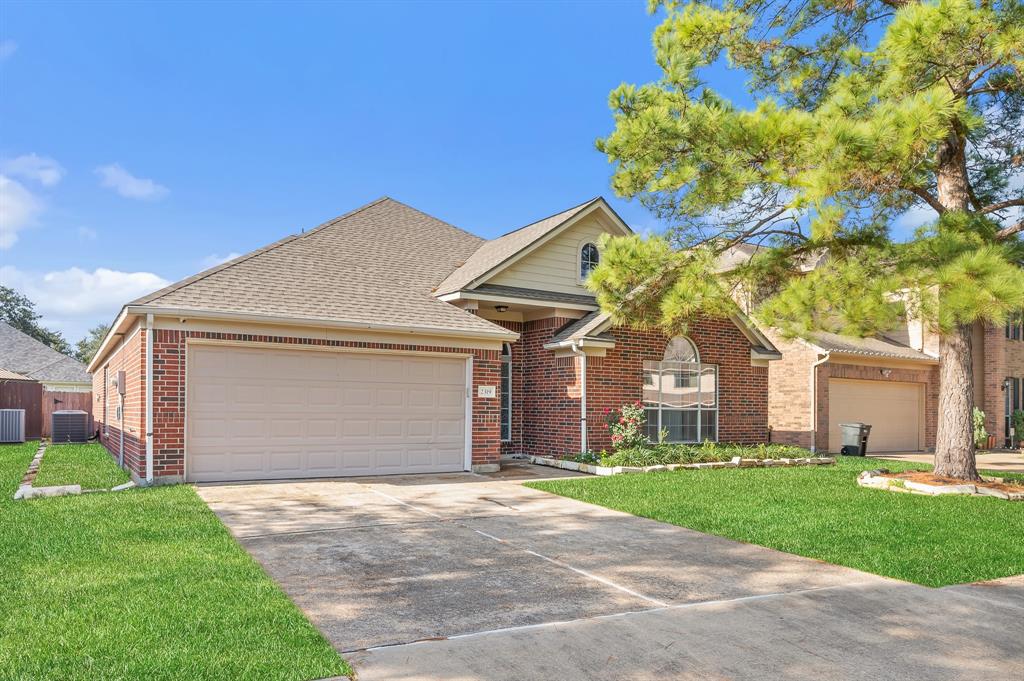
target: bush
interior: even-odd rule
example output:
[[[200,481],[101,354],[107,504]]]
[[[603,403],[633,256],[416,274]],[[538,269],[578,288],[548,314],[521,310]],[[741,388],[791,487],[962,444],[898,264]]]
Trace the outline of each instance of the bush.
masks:
[[[1015,410],[1012,417],[1014,430],[1015,434],[1014,438],[1017,446],[1024,447],[1024,410]]]
[[[973,435],[976,448],[983,448],[987,446],[988,434],[985,425],[985,413],[976,407],[973,410]]]
[[[641,402],[637,401],[629,405],[625,405],[617,410],[605,409],[606,427],[611,433],[611,440],[613,448],[617,450],[639,448],[645,446],[647,439],[645,432],[646,414]]]
[[[737,456],[750,459],[770,459],[808,457],[812,455],[809,451],[799,447],[775,444],[741,445],[706,441],[702,444],[677,444],[661,443],[651,446],[622,449],[610,455],[604,454],[601,458],[601,466],[621,466],[640,467],[658,465],[700,463],[728,461]]]

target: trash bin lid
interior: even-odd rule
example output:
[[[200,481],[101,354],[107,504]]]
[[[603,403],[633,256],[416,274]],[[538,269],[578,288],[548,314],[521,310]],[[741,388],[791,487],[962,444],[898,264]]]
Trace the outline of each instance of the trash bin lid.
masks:
[[[856,423],[839,423],[840,427],[859,428],[860,428],[864,426],[868,424],[859,423],[855,422]]]

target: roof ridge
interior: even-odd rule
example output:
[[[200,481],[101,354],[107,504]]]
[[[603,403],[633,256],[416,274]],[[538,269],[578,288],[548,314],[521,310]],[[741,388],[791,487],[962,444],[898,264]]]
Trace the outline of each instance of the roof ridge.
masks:
[[[392,202],[410,210],[414,211],[439,222],[446,226],[486,243],[488,240],[480,236],[447,221],[443,220],[420,209],[405,203],[389,197],[384,197]]]
[[[491,242],[521,231],[539,223],[550,219],[564,213],[572,211],[599,200],[603,200],[603,196],[599,195],[588,200],[573,206],[559,211],[507,232],[487,241]]]
[[[303,231],[297,234],[291,234],[269,244],[173,283],[163,288],[134,300],[130,304],[147,304],[155,301],[167,295],[231,267],[242,263],[291,242],[327,228],[340,221],[388,200],[394,201],[385,195],[360,207],[325,222],[307,231]]]

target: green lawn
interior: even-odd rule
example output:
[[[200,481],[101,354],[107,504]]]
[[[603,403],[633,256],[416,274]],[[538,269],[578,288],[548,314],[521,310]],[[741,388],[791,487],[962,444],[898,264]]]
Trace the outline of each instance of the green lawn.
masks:
[[[14,502],[11,497],[36,449],[36,443],[0,446],[0,679],[92,679],[163,678],[186,679],[311,679],[351,673],[347,665],[249,555],[235,541],[188,485]]]
[[[935,587],[1024,573],[1024,503],[987,498],[954,496],[934,497],[866,489],[855,485],[859,471],[882,467],[892,470],[929,469],[927,465],[842,457],[835,466],[806,468],[691,470],[661,473],[578,478],[529,483],[531,487],[645,517],[870,572]]]
[[[63,444],[47,446],[34,486],[46,486],[79,484],[84,489],[107,489],[131,480],[126,472],[119,468],[107,450],[100,444]]]

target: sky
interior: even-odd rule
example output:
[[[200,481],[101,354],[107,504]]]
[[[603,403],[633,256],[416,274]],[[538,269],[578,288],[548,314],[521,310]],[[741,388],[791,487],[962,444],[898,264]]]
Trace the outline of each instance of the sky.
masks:
[[[612,168],[593,142],[613,129],[607,94],[621,82],[645,83],[658,78],[650,37],[660,18],[646,14],[646,1],[522,2],[57,3],[6,1],[0,3],[0,282],[30,296],[46,324],[75,342],[94,324],[111,322],[122,304],[148,292],[387,195],[481,236],[493,237],[602,194],[637,232],[663,229],[639,204],[616,199],[609,186]],[[743,104],[743,75],[719,69],[708,76],[717,90]]]

